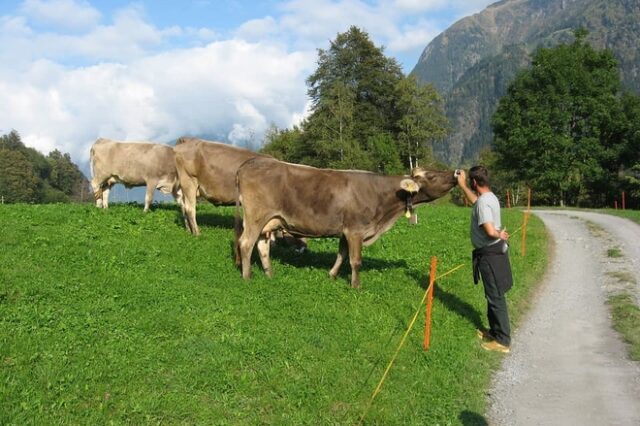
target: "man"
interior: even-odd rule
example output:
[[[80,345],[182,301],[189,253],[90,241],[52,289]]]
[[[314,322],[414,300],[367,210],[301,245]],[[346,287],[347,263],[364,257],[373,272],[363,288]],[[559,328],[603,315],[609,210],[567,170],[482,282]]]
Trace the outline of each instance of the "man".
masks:
[[[478,336],[482,339],[481,346],[486,350],[508,353],[510,349],[510,329],[507,305],[505,295],[512,285],[512,278],[511,269],[507,252],[509,234],[502,228],[499,202],[495,194],[491,191],[487,169],[483,166],[474,166],[469,171],[470,189],[467,185],[465,172],[461,170],[458,176],[458,183],[464,194],[473,206],[472,210],[470,236],[474,249],[472,254],[474,281],[476,285],[481,275],[488,307],[487,311],[489,330],[478,330]]]

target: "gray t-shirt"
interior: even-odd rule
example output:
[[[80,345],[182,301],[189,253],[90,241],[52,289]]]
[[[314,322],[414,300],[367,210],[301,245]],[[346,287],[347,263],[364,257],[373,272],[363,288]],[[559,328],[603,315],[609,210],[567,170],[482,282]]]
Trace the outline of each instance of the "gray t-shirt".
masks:
[[[488,192],[478,197],[477,201],[473,206],[472,211],[470,232],[472,245],[476,248],[484,247],[496,243],[500,240],[492,238],[487,235],[482,225],[491,221],[498,232],[501,228],[500,205],[498,200],[494,193]]]

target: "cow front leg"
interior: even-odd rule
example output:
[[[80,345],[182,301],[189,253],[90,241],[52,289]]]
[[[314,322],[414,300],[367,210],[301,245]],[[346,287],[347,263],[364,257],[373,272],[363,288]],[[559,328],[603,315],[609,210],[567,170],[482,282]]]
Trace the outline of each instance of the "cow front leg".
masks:
[[[257,242],[257,247],[260,257],[261,262],[266,275],[270,278],[273,276],[270,260],[270,248],[271,242],[269,237],[263,234],[260,237]]]
[[[339,244],[339,248],[336,260],[332,268],[330,269],[329,274],[330,278],[335,279],[337,276],[344,259],[348,254],[348,246],[347,241],[344,235],[340,239]]]
[[[174,187],[172,191],[172,194],[177,204],[182,208],[183,201],[182,200],[182,191],[179,187],[175,186]]]
[[[348,236],[347,240],[349,248],[349,257],[352,273],[351,280],[351,284],[352,288],[360,288],[360,281],[359,274],[361,266],[362,260],[362,238],[359,236]]]

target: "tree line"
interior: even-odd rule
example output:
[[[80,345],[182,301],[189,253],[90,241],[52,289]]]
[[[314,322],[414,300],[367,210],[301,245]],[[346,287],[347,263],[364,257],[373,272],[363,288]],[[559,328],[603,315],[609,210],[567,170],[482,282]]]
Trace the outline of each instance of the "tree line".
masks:
[[[20,202],[33,203],[48,203],[78,201],[86,201],[93,198],[89,190],[89,183],[77,166],[71,160],[69,154],[54,150],[45,156],[36,150],[25,146],[18,132],[14,130],[7,134],[0,136],[0,196],[3,203],[16,203]]]

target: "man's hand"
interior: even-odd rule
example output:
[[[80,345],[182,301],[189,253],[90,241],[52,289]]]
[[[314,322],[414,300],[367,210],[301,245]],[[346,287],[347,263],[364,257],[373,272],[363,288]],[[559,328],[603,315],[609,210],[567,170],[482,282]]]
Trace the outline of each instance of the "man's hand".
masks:
[[[507,241],[509,238],[509,234],[506,230],[506,228],[499,232],[499,239]]]
[[[463,169],[459,169],[459,172],[457,178],[459,187],[466,187],[466,182],[467,176],[466,178],[466,173]]]

